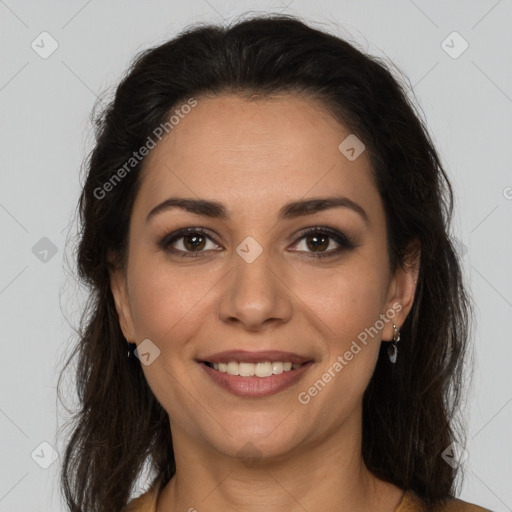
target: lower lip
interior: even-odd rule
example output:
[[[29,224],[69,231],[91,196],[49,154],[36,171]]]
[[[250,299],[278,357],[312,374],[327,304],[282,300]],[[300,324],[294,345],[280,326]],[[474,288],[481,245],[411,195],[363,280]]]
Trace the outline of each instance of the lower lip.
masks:
[[[273,395],[289,387],[298,381],[312,365],[314,361],[309,361],[298,368],[288,371],[284,371],[280,374],[272,375],[268,377],[243,377],[229,374],[226,372],[221,372],[210,367],[203,363],[199,363],[202,368],[211,378],[215,383],[234,394],[243,397],[264,397]]]

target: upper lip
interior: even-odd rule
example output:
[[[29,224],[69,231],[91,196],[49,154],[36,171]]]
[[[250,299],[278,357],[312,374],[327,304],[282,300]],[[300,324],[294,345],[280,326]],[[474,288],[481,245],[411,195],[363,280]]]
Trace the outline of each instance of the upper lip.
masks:
[[[197,359],[202,362],[219,363],[227,363],[231,361],[258,363],[261,362],[275,362],[273,361],[290,362],[293,364],[302,364],[313,359],[306,357],[290,352],[271,350],[261,351],[232,350],[220,352]]]

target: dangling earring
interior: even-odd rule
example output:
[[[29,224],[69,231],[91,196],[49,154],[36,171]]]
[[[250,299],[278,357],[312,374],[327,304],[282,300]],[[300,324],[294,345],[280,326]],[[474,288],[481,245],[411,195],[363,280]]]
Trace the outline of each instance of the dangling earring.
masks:
[[[397,343],[400,341],[400,332],[398,328],[397,328],[395,324],[393,324],[393,338],[391,343],[387,350],[390,362],[394,364],[396,363],[398,351]]]
[[[127,356],[128,358],[132,357],[133,354],[136,347],[136,344],[134,343],[130,343],[128,340],[127,342]]]

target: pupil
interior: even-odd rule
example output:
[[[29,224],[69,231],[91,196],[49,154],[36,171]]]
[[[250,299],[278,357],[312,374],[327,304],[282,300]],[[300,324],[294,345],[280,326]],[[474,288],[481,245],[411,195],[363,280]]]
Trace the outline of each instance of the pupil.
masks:
[[[202,248],[201,241],[200,239],[203,239],[202,235],[195,234],[193,235],[186,235],[185,238],[185,246],[189,249],[195,250],[199,248]],[[192,240],[192,244],[186,242],[189,241]],[[204,245],[204,240],[202,240],[202,244]]]
[[[313,245],[310,249],[313,247],[315,248],[326,249],[328,246],[328,237],[324,236],[312,235],[311,236],[307,238],[310,239],[314,240]],[[323,241],[318,244],[319,239]]]

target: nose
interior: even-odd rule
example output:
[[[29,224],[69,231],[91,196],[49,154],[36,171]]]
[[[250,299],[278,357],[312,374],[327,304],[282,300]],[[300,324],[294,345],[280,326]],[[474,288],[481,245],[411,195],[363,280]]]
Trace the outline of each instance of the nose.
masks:
[[[268,250],[264,250],[254,261],[246,260],[237,253],[233,253],[232,262],[233,267],[224,280],[224,287],[220,295],[218,311],[219,317],[222,322],[240,326],[247,331],[258,331],[282,323],[286,323],[291,317],[293,309],[292,293],[285,283],[285,277],[286,271],[280,261],[272,261]]]

